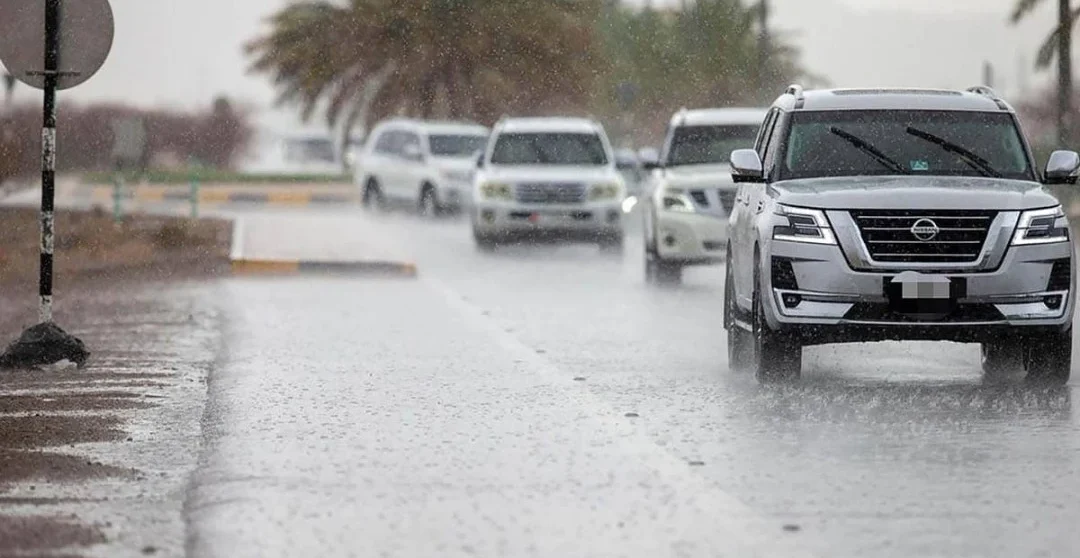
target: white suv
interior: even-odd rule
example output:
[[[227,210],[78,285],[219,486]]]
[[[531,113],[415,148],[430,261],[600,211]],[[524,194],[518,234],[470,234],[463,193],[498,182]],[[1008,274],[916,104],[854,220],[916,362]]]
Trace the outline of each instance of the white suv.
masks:
[[[467,123],[390,120],[381,123],[374,128],[358,161],[355,173],[356,184],[360,187],[364,206],[382,208],[390,204],[415,206],[422,214],[434,216],[445,211],[456,211],[469,204],[474,158],[485,146],[489,130],[483,126]]]
[[[517,239],[596,242],[604,249],[621,253],[623,240],[622,204],[626,194],[625,184],[616,167],[613,151],[602,125],[588,118],[511,118],[500,121],[493,130],[486,151],[477,161],[478,169],[474,182],[472,225],[476,244],[482,249],[491,251],[500,241]]]
[[[752,146],[768,110],[752,108],[727,108],[721,109],[683,110],[672,117],[659,161],[645,164],[651,172],[642,209],[644,221],[646,281],[652,284],[680,282],[684,266],[723,263],[726,254],[728,221],[737,193],[737,187],[732,180],[729,158],[731,151]]]

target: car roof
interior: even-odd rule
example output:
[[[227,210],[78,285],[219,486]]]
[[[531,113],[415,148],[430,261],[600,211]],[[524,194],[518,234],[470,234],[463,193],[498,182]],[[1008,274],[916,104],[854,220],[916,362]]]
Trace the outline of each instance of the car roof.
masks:
[[[596,133],[602,130],[601,125],[591,119],[568,117],[524,117],[520,118],[507,118],[501,121],[497,127],[501,133],[539,132],[568,133]]]
[[[684,110],[678,112],[672,119],[672,126],[738,125],[761,126],[768,112],[768,108],[743,108],[715,108]]]
[[[406,128],[420,133],[466,134],[486,135],[490,132],[488,128],[473,122],[438,120],[423,120],[403,118],[393,118],[379,123],[379,127],[393,127]]]
[[[1002,111],[1012,112],[1012,108],[989,88],[974,88],[964,91],[944,89],[914,88],[856,88],[813,90],[804,91],[792,85],[774,104],[790,110],[807,111],[845,110],[924,110],[997,112]]]

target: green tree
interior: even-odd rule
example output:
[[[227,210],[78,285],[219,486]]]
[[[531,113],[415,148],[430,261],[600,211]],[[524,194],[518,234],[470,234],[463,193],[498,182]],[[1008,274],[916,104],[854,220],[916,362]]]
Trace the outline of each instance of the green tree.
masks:
[[[601,13],[602,0],[350,0],[343,5],[326,0],[291,4],[271,18],[269,32],[249,43],[246,50],[253,59],[252,72],[269,74],[279,91],[279,102],[300,104],[305,120],[325,103],[328,124],[342,123],[346,136],[359,118],[377,119],[396,114],[424,117],[471,118],[490,123],[502,113],[581,106],[592,90],[597,68],[604,64],[593,39],[593,29]]]
[[[798,51],[773,32],[762,50],[759,5],[745,5],[741,0],[699,0],[678,11],[636,10],[612,3],[601,29],[610,63],[601,97],[596,98],[597,111],[610,116],[618,115],[631,121],[617,127],[635,136],[634,141],[653,141],[659,136],[672,113],[682,107],[707,107],[766,104],[778,95],[781,87],[806,76],[798,63]],[[629,105],[620,93],[627,84],[633,84],[634,97]]]
[[[1080,8],[1074,9],[1070,6],[1070,0],[1058,0],[1058,24],[1040,47],[1036,61],[1036,68],[1047,68],[1056,56],[1058,63],[1057,125],[1059,145],[1068,144],[1072,138],[1071,129],[1069,120],[1072,112],[1072,97],[1073,85],[1071,47],[1072,31],[1080,15]],[[1034,9],[1043,4],[1045,0],[1018,0],[1011,15],[1011,20],[1014,24],[1022,20],[1032,13]]]

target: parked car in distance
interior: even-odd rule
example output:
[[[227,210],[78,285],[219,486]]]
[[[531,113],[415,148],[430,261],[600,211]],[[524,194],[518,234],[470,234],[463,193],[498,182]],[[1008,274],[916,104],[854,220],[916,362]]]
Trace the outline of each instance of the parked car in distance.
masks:
[[[366,207],[380,209],[392,205],[415,207],[422,215],[431,216],[462,210],[472,202],[470,198],[475,154],[484,149],[489,131],[486,127],[470,123],[426,121],[395,119],[382,122],[373,129],[356,166],[355,181],[361,192],[362,203]]]
[[[646,282],[652,284],[672,284],[681,282],[684,266],[721,264],[726,258],[728,218],[732,212],[737,188],[732,179],[729,158],[733,150],[752,147],[767,111],[762,108],[723,108],[715,109],[681,110],[672,117],[659,161],[647,165],[651,173],[642,201]]]

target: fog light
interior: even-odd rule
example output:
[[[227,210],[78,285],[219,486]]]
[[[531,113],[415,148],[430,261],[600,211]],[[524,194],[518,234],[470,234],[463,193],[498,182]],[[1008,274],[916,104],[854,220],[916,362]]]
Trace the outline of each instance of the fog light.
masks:
[[[488,223],[493,223],[495,220],[495,212],[492,210],[482,210],[481,216],[484,221]]]
[[[782,295],[782,299],[783,303],[786,308],[794,308],[801,304],[802,300],[801,296],[797,294],[788,293]]]
[[[1052,295],[1044,297],[1043,301],[1044,305],[1051,309],[1056,309],[1060,308],[1063,302],[1063,297],[1060,295]]]
[[[677,240],[673,235],[669,234],[665,236],[664,241],[665,245],[669,247],[673,247],[677,244]]]

